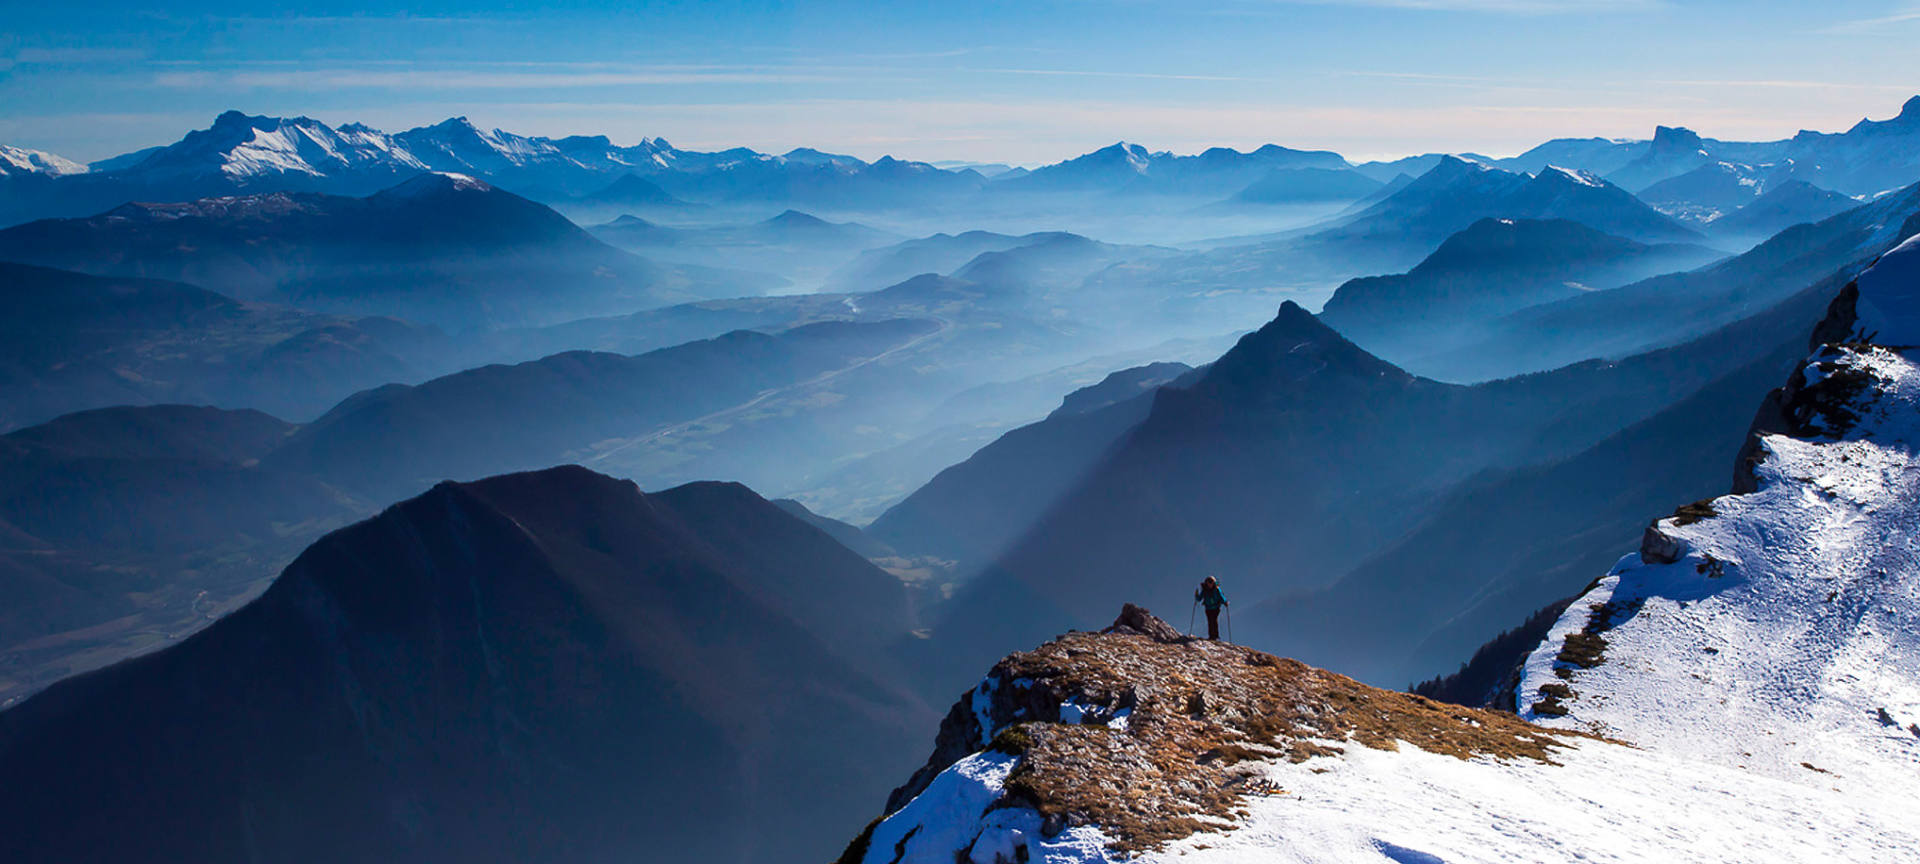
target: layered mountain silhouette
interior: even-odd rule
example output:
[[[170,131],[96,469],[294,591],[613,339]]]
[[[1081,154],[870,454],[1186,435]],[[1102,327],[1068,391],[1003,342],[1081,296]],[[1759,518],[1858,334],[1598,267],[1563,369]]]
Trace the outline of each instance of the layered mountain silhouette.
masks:
[[[1353,170],[1324,168],[1295,167],[1273,169],[1233,195],[1232,200],[1238,203],[1263,204],[1293,203],[1315,201],[1356,201],[1381,189],[1385,185]]]
[[[1773,355],[1793,328],[1790,312],[1746,331],[1730,330],[1669,350],[1473,386],[1450,385],[1412,376],[1358,348],[1297,307],[1290,306],[1184,387],[1158,389],[1143,420],[1127,429],[1117,420],[1092,445],[1106,448],[1065,479],[1028,468],[1032,484],[956,470],[875,524],[873,532],[903,553],[967,547],[926,527],[950,511],[956,526],[995,505],[1040,515],[1024,525],[996,526],[1010,542],[941,614],[929,652],[930,669],[951,671],[944,659],[985,653],[981,641],[1069,627],[1118,594],[1177,596],[1205,573],[1218,574],[1241,602],[1287,598],[1325,588],[1412,529],[1446,515],[1447,497],[1480,472],[1554,464],[1599,446],[1606,437]],[[1516,618],[1505,606],[1499,615],[1474,620],[1455,660]],[[1698,411],[1682,430],[1724,444]],[[1616,460],[1582,470],[1620,473]],[[1014,435],[994,446],[1018,452]],[[1455,597],[1475,597],[1477,586],[1464,586]],[[1318,625],[1338,629],[1339,618]]]
[[[1592,357],[1619,357],[1676,343],[1768,309],[1811,284],[1841,270],[1858,270],[1920,223],[1920,185],[1914,185],[1820,221],[1792,226],[1742,254],[1693,271],[1657,276],[1612,290],[1588,293],[1520,310],[1492,323],[1464,347],[1422,360],[1421,371],[1458,381],[1543,369]]]
[[[631,446],[709,413],[737,406],[763,393],[841,370],[936,330],[938,325],[920,319],[870,323],[822,322],[771,335],[746,330],[636,356],[574,351],[516,365],[480,367],[413,386],[392,385],[357,394],[298,432],[267,462],[300,473],[323,476],[378,500],[412,494],[441,478],[469,479],[571,459],[604,458],[608,449]]]
[[[161,404],[86,411],[0,436],[0,594],[6,597],[0,627],[0,705],[59,678],[164,643],[199,626],[258,590],[262,582],[321,533],[367,513],[368,507],[311,476],[259,467],[258,460],[283,444],[295,427],[263,413]]]
[[[667,269],[607,246],[547,208],[463,175],[427,174],[364,198],[279,193],[168,204],[128,204],[90,218],[41,221],[0,231],[0,258],[97,274],[181,280],[245,300],[274,300],[320,311],[386,315],[463,331],[512,323],[551,322],[716,295],[755,293],[716,274],[693,274]]]
[[[1817,187],[1803,180],[1789,180],[1771,186],[1735,211],[1715,221],[1711,227],[1718,233],[1769,237],[1791,226],[1820,221],[1859,206],[1861,202],[1849,196]]]
[[[259,599],[176,647],[63,683],[0,715],[0,797],[15,820],[8,845],[22,860],[111,861],[135,847],[154,859],[209,861],[583,861],[641,856],[739,862],[826,856],[919,750],[918,732],[934,715],[830,640],[842,621],[817,617],[821,606],[865,616],[852,622],[874,628],[903,594],[898,581],[743,487],[705,483],[646,496],[631,484],[570,467],[464,484],[448,483],[315,543]]]
[[[1461,485],[1436,504],[1433,516],[1321,591],[1271,601],[1241,613],[1246,632],[1279,650],[1312,662],[1333,662],[1349,674],[1375,681],[1404,683],[1448,671],[1490,636],[1536,609],[1572,594],[1637,541],[1646,525],[1646,513],[1667,510],[1725,489],[1734,468],[1731,457],[1744,440],[1754,404],[1805,351],[1808,331],[1845,279],[1838,276],[1807,288],[1764,313],[1664,353],[1668,363],[1713,363],[1726,374],[1578,454],[1519,469],[1491,473]],[[1726,369],[1726,358],[1749,358],[1749,362]]]
[[[973,572],[1013,542],[1091,469],[1111,446],[1149,414],[1156,388],[1190,382],[1193,370],[1183,364],[1163,363],[1115,372],[1100,383],[1068,394],[1058,409],[1042,421],[1010,431],[958,464],[951,466],[880,516],[866,533],[895,547],[960,563],[963,572]]]
[[[1648,245],[1604,233],[1570,220],[1520,220],[1487,218],[1451,236],[1416,267],[1404,274],[1353,279],[1341,286],[1325,304],[1320,319],[1381,355],[1411,361],[1456,343],[1464,322],[1495,318],[1524,308],[1623,285],[1652,275],[1685,270],[1721,257],[1718,252],[1691,244]]]
[[[41,422],[72,411],[113,405],[164,402],[205,402],[235,407],[248,406],[299,418],[311,417],[352,392],[389,381],[414,380],[442,371],[462,353],[437,331],[389,318],[332,316],[239,301],[192,285],[155,279],[97,276],[20,264],[0,264],[0,430]]]
[[[1644,242],[1698,239],[1698,234],[1663,215],[1618,186],[1584,172],[1550,166],[1532,175],[1510,172],[1448,156],[1410,184],[1325,233],[1329,237],[1385,237],[1398,232],[1437,240],[1463,229],[1482,218],[1563,219],[1579,222],[1600,231]]]
[[[1245,152],[1217,146],[1195,155],[1181,156],[1166,152],[1151,152],[1141,145],[1120,142],[1089,153],[1036,169],[1025,175],[996,182],[996,190],[1028,192],[1174,193],[1220,199],[1241,190],[1275,169],[1306,168],[1338,171],[1351,167],[1345,159],[1329,151],[1301,151],[1270,144]]]
[[[679,228],[652,223],[629,214],[590,229],[600,240],[655,260],[721,269],[749,270],[768,274],[767,280],[780,279],[810,288],[819,286],[830,272],[844,265],[862,252],[899,241],[898,235],[853,222],[833,222],[796,210],[787,210],[767,219],[746,224]]]
[[[828,281],[834,286],[852,291],[870,290],[899,283],[918,275],[928,273],[950,273],[983,253],[1004,250],[1040,240],[1047,235],[1033,234],[1018,236],[976,230],[956,234],[938,233],[864,251],[834,272]]]
[[[1218,320],[1262,314],[1278,298],[1317,298],[1360,275],[1413,268],[1447,238],[1483,219],[1568,220],[1607,234],[1649,244],[1699,241],[1702,235],[1592,174],[1550,166],[1531,176],[1446,155],[1433,160],[1433,166],[1409,181],[1392,183],[1322,224],[1279,233],[1231,238],[1201,251],[1100,274],[1090,288],[1163,328],[1175,328],[1195,320]]]
[[[1604,176],[1620,169],[1644,152],[1650,143],[1645,140],[1619,139],[1591,137],[1553,139],[1535,146],[1515,157],[1492,161],[1494,165],[1505,170],[1534,173],[1553,165],[1573,167]]]
[[[602,188],[579,198],[580,202],[586,204],[630,208],[653,208],[676,209],[692,206],[667,192],[654,183],[634,174],[625,174]]]

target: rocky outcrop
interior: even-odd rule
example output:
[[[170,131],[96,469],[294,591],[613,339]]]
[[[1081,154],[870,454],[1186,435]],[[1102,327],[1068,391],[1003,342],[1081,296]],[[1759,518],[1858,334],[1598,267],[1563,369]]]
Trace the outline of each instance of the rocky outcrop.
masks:
[[[1176,644],[1192,641],[1193,637],[1182,633],[1167,622],[1158,618],[1145,608],[1132,603],[1126,603],[1115,622],[1100,632],[1108,634],[1133,635],[1143,636],[1164,644]]]
[[[1816,432],[1817,418],[1829,412],[1826,407],[1841,404],[1853,395],[1849,376],[1826,376],[1810,387],[1804,366],[1795,369],[1784,386],[1772,390],[1764,398],[1749,429],[1748,436],[1736,456],[1732,493],[1745,494],[1758,490],[1754,468],[1766,457],[1761,442],[1766,435],[1785,434],[1801,437]],[[1829,305],[1826,316],[1815,326],[1809,341],[1809,351],[1814,352],[1816,361],[1824,354],[1823,347],[1844,344],[1854,340],[1858,316],[1859,287],[1857,281],[1850,282],[1839,291]],[[1650,539],[1655,528],[1649,528]],[[1658,563],[1671,563],[1671,558]],[[1917,220],[1909,220],[1912,227]]]
[[[1072,632],[1031,651],[1009,655],[952,707],[941,727],[933,756],[889,801],[888,814],[855,840],[841,861],[1001,860],[980,850],[1007,848],[1006,861],[1065,838],[1101,844],[1119,854],[1135,854],[1232,821],[1250,796],[1278,793],[1260,771],[1262,764],[1339,754],[1350,745],[1395,751],[1403,741],[1430,753],[1549,761],[1562,733],[1547,733],[1508,714],[1442,704],[1425,697],[1369,687],[1346,677],[1237,645],[1188,638],[1143,608],[1128,604],[1113,625],[1098,633]]]

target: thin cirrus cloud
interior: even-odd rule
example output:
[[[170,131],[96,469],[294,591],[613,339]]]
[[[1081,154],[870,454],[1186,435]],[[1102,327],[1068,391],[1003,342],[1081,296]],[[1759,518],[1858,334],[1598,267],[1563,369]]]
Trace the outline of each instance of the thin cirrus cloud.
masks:
[[[1648,10],[1665,6],[1664,0],[1279,0],[1281,5],[1345,6],[1428,11],[1518,14],[1534,15],[1578,13],[1612,13]]]
[[[379,68],[196,70],[161,71],[153,76],[152,83],[163,88],[196,89],[211,87],[314,90],[371,89],[505,90],[652,85],[816,83],[843,80],[845,76],[827,71],[715,67],[651,67],[620,69],[573,68],[500,70],[499,63],[488,69],[406,68]]]
[[[1860,36],[1881,35],[1910,35],[1910,29],[1899,25],[1908,25],[1920,20],[1920,8],[1909,7],[1903,10],[1882,16],[1841,21],[1816,31],[1824,35]]]

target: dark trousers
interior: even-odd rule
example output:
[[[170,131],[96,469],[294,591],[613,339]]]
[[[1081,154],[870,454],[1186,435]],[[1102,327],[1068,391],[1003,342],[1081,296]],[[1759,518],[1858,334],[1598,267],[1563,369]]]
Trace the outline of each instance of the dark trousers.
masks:
[[[1220,608],[1206,608],[1205,612],[1208,626],[1208,638],[1212,640],[1219,640],[1219,622]]]

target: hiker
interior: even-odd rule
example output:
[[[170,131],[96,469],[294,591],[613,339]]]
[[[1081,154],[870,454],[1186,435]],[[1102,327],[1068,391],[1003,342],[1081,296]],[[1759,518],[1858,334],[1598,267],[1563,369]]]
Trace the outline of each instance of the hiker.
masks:
[[[1208,575],[1195,591],[1194,601],[1200,603],[1205,607],[1208,629],[1208,639],[1219,640],[1219,617],[1221,609],[1229,604],[1222,593],[1218,583],[1214,576]]]

